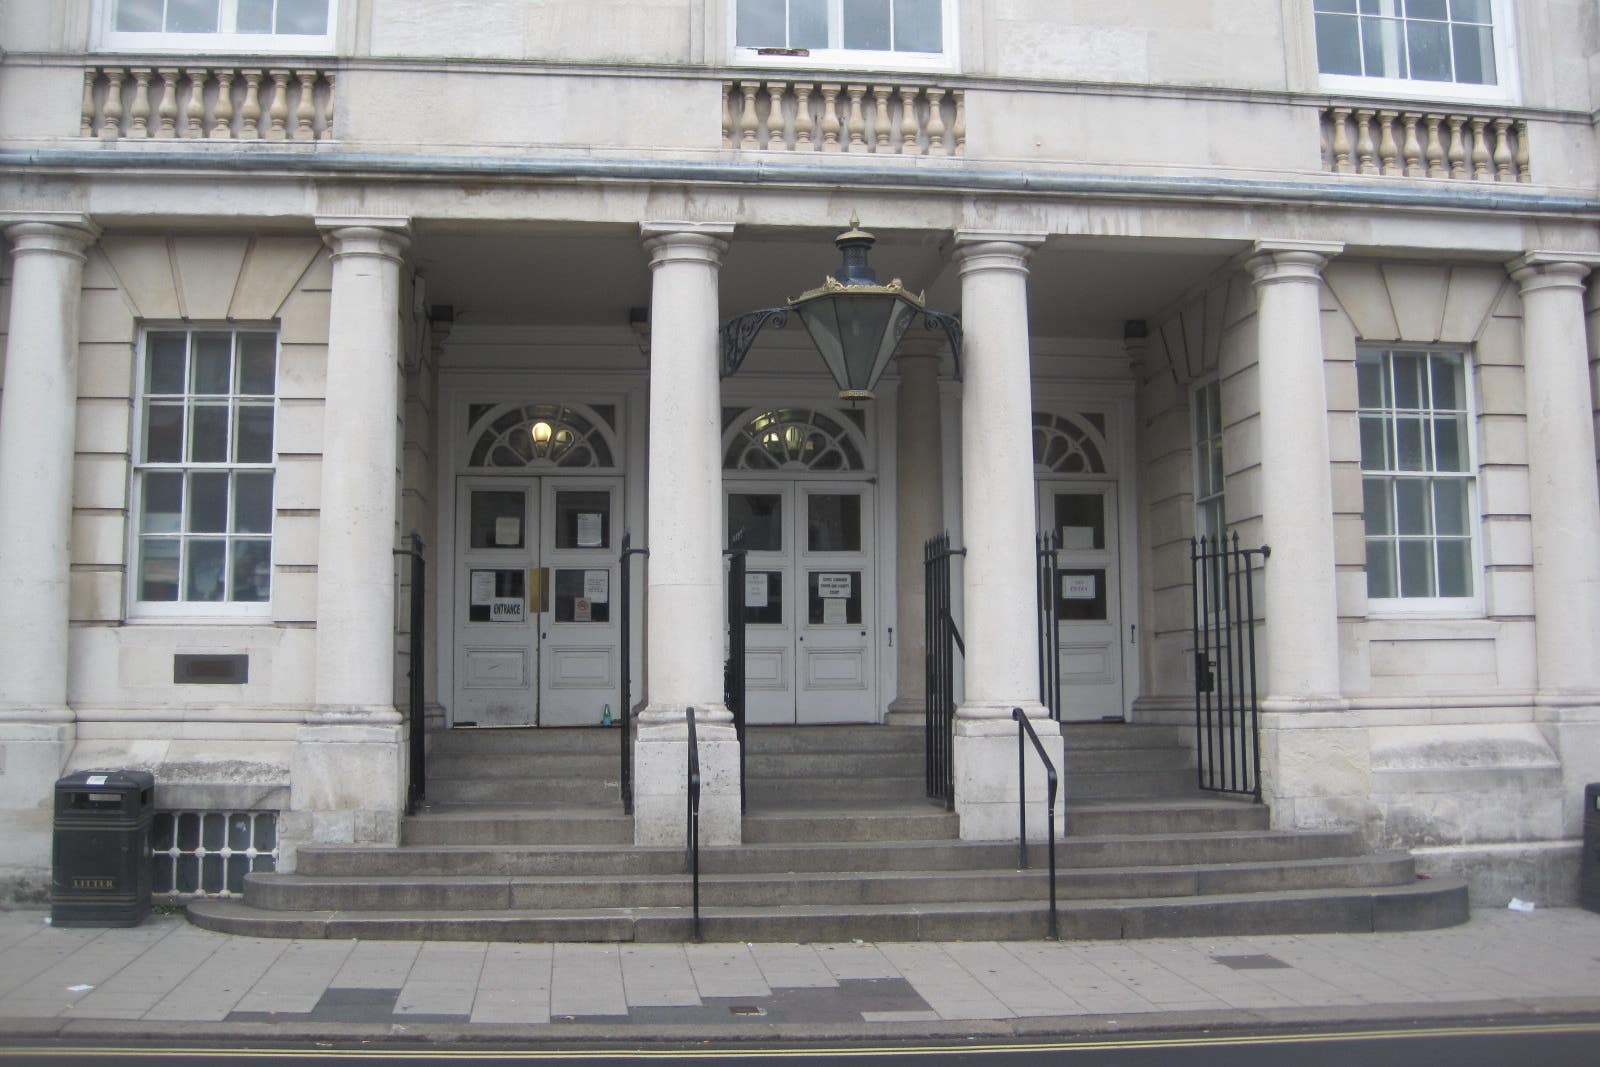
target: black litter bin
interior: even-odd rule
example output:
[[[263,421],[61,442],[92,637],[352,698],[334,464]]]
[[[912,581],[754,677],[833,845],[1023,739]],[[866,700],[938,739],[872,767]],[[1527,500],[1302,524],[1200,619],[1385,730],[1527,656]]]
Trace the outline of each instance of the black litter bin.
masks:
[[[1587,785],[1585,792],[1585,808],[1580,881],[1580,904],[1586,909],[1600,913],[1600,783]]]
[[[56,782],[52,872],[51,925],[106,927],[137,926],[151,911],[151,865],[149,838],[153,812],[154,775],[141,771],[84,771],[62,778]]]

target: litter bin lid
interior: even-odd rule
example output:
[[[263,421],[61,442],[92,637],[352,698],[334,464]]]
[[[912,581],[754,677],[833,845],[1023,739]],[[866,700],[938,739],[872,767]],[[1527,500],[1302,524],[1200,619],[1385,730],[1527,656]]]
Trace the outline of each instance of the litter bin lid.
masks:
[[[132,770],[90,770],[79,772],[57,779],[56,789],[91,789],[115,791],[120,790],[144,790],[153,788],[154,776],[151,772]]]

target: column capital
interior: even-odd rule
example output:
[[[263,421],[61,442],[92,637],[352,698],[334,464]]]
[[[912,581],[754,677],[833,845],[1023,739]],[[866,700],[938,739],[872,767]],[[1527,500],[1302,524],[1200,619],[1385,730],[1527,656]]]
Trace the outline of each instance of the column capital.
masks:
[[[1262,240],[1255,243],[1243,264],[1257,286],[1284,281],[1309,281],[1320,280],[1321,274],[1330,259],[1343,252],[1345,245],[1341,242],[1274,240]]]
[[[1600,264],[1600,253],[1537,250],[1528,252],[1508,263],[1505,268],[1523,293],[1550,288],[1582,288],[1589,273]]]
[[[411,242],[410,221],[405,217],[319,216],[314,220],[325,241],[335,256],[372,256],[402,262]]]
[[[951,253],[958,263],[962,274],[983,270],[1008,270],[1027,273],[1027,262],[1034,250],[1043,244],[1047,237],[1046,233],[967,229],[954,231]]]
[[[718,266],[728,249],[736,226],[732,223],[699,223],[683,221],[641,222],[640,230],[642,245],[651,255],[651,268],[670,261],[698,261]]]
[[[43,252],[69,256],[81,260],[85,258],[87,248],[99,238],[101,230],[86,214],[71,212],[0,212],[0,224],[11,243],[13,255],[38,252]]]

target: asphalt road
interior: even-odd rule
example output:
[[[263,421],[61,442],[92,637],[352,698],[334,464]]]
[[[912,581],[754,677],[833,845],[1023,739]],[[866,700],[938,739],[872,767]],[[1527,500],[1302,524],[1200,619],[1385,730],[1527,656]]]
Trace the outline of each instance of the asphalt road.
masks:
[[[455,1067],[526,1062],[594,1067],[645,1063],[666,1067],[713,1063],[777,1063],[787,1065],[910,1063],[955,1067],[1033,1067],[1040,1065],[1131,1067],[1319,1067],[1326,1065],[1373,1067],[1503,1067],[1508,1064],[1536,1063],[1541,1067],[1591,1067],[1600,1061],[1600,1019],[1494,1025],[1340,1030],[1336,1029],[1083,1037],[1027,1042],[958,1041],[826,1047],[782,1045],[605,1047],[600,1045],[536,1047],[476,1043],[422,1046],[391,1043],[262,1043],[233,1045],[160,1043],[88,1046],[44,1043],[0,1047],[0,1064],[94,1065],[121,1064],[245,1064],[275,1067],[363,1063],[436,1064]]]

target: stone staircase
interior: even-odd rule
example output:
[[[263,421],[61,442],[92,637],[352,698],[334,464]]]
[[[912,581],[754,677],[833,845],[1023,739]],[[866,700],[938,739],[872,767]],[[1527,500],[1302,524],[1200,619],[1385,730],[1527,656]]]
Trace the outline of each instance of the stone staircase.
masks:
[[[294,874],[250,874],[243,899],[191,903],[190,920],[211,929],[257,936],[522,941],[678,941],[691,939],[690,884],[682,848],[637,848],[618,798],[618,735],[611,730],[451,731],[434,739],[426,811],[404,820],[400,848],[301,847]],[[1016,844],[961,842],[957,817],[924,798],[920,727],[751,727],[746,752],[748,808],[740,847],[701,849],[702,937],[715,941],[950,940],[1038,938],[1047,931],[1045,846],[1030,846],[1030,869],[1019,870]],[[1466,887],[1452,880],[1419,881],[1408,854],[1366,855],[1355,833],[1271,831],[1263,805],[1199,794],[1177,728],[1100,723],[1067,726],[1068,832],[1057,848],[1060,934],[1071,939],[1434,928],[1466,920]]]

